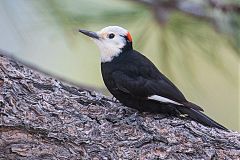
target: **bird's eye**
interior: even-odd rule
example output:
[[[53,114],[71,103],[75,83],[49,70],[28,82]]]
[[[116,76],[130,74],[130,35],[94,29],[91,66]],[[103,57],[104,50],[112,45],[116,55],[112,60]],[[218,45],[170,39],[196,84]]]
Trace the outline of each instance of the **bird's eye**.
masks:
[[[109,40],[110,39],[112,39],[116,36],[112,33],[108,35]]]

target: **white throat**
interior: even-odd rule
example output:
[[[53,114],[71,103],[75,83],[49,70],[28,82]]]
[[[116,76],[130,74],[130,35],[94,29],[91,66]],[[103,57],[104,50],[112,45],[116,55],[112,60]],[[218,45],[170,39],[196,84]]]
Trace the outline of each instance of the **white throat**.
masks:
[[[116,57],[121,53],[122,49],[123,48],[125,44],[123,42],[121,46],[120,43],[118,46],[104,43],[103,41],[95,40],[94,40],[95,42],[98,46],[100,50],[101,62],[103,63],[107,62],[111,62],[112,61],[114,57]]]
[[[120,48],[112,47],[106,47],[102,45],[103,46],[99,46],[100,50],[101,60],[101,62],[105,63],[103,62],[108,62],[112,61],[114,57],[116,57],[120,54],[121,50]]]

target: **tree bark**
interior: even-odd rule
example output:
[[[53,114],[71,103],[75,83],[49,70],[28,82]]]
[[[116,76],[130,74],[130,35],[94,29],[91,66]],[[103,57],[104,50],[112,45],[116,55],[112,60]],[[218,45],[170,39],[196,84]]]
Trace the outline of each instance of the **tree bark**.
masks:
[[[0,159],[108,159],[177,159],[181,160],[190,159],[239,159],[240,151],[240,134],[232,131],[227,132],[219,129],[206,127],[194,121],[180,119],[175,117],[163,117],[163,115],[158,115],[146,113],[142,114],[135,114],[136,111],[123,106],[119,103],[101,94],[96,92],[78,88],[67,84],[30,68],[22,64],[11,58],[4,56],[0,54]]]

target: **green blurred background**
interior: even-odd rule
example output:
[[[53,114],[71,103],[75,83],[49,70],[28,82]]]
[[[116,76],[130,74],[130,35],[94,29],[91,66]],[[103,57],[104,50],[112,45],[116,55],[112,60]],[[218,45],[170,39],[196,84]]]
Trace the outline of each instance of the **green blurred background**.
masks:
[[[205,109],[205,113],[220,123],[233,130],[240,130],[239,80],[240,32],[240,11],[234,8],[240,6],[240,0],[234,0],[222,1],[216,0],[154,0],[40,0],[0,0],[0,49],[7,51],[20,59],[37,67],[46,72],[86,88],[90,87],[108,94],[103,83],[100,72],[100,60],[98,48],[92,41],[77,32],[79,28],[91,30],[95,31],[110,25],[118,25],[128,29],[132,35],[134,48],[143,53],[155,63],[158,68],[174,82],[186,96],[190,100],[200,105]]]

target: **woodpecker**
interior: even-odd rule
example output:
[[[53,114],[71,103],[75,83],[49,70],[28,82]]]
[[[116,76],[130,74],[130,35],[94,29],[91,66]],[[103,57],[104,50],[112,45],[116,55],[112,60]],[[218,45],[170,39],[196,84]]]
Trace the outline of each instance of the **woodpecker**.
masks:
[[[132,35],[125,29],[118,26],[108,26],[97,32],[94,32],[80,29],[79,32],[92,38],[99,48],[101,57],[101,69],[103,81],[110,92],[113,96],[126,106],[136,109],[141,112],[146,112],[159,113],[177,116],[186,115],[190,118],[204,125],[227,130],[226,128],[202,113],[203,109],[197,105],[187,100],[182,93],[166,76],[162,74],[152,62],[142,54],[132,48]]]

